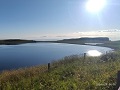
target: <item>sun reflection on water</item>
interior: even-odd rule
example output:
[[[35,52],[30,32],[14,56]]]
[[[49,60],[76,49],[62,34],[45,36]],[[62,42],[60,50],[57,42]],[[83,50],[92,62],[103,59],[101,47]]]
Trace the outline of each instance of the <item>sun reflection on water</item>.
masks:
[[[89,50],[87,53],[88,56],[94,56],[92,57],[97,56],[103,55],[102,54],[102,53],[96,50]]]

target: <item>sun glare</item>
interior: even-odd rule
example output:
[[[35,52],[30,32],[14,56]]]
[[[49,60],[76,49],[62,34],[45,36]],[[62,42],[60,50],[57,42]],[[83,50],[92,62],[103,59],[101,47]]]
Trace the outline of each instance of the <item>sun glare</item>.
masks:
[[[86,4],[86,8],[89,12],[93,12],[94,13],[98,12],[103,9],[106,3],[106,0],[88,0],[88,2]]]
[[[91,50],[87,52],[88,56],[100,56],[102,53],[96,50]]]

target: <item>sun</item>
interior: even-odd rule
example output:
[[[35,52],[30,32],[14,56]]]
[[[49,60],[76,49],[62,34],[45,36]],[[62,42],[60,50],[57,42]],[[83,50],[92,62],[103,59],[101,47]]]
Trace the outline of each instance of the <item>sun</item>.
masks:
[[[88,0],[88,2],[86,4],[86,8],[89,12],[96,13],[102,10],[104,7],[106,3],[106,0]]]

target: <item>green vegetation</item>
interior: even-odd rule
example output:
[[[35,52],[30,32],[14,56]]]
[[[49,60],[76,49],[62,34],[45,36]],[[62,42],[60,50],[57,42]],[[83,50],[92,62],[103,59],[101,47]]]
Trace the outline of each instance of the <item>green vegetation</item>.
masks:
[[[0,89],[3,90],[115,90],[116,81],[117,75],[117,73],[120,69],[120,45],[119,47],[120,43],[119,41],[114,42],[110,42],[105,44],[101,44],[104,46],[109,46],[117,49],[116,51],[111,53],[106,53],[108,54],[98,57],[86,57],[84,60],[84,57],[79,55],[75,55],[64,57],[63,59],[56,61],[51,62],[51,67],[49,71],[48,72],[47,65],[37,66],[28,68],[24,68],[16,70],[6,71],[1,72],[0,77]]]

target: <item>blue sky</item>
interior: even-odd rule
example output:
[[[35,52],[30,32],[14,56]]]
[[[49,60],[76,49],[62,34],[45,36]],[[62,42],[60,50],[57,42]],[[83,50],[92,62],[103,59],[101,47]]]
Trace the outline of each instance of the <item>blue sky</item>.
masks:
[[[117,34],[120,33],[119,28],[120,30],[120,1],[118,0],[106,0],[107,3],[103,10],[102,10],[98,13],[91,13],[86,10],[85,5],[88,0],[0,0],[0,39],[15,38],[34,39],[47,39],[52,38],[50,39],[59,38],[67,38],[80,37],[84,32],[84,36],[91,36],[92,36],[91,32],[95,31],[97,37],[97,33],[100,33],[102,30],[102,36],[104,31],[114,30],[109,32],[109,35],[107,35],[106,31],[104,36],[108,36],[112,35],[114,38],[113,31],[117,32]],[[85,32],[90,32],[90,35],[89,35]]]

